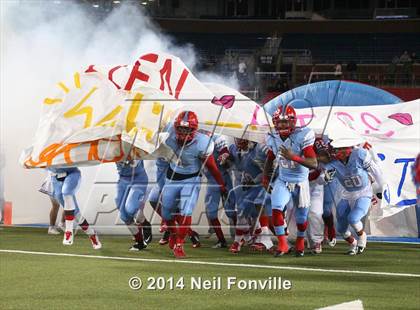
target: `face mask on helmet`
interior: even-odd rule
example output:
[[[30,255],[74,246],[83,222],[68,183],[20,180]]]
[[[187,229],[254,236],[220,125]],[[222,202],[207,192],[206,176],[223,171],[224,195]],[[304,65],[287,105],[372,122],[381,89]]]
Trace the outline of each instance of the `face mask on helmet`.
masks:
[[[176,119],[174,125],[175,129],[176,137],[178,144],[183,145],[192,141],[197,131],[198,127],[198,122],[197,117],[194,112],[188,111],[184,111],[179,114]]]
[[[314,149],[317,156],[318,160],[324,163],[329,163],[327,162],[331,161],[331,156],[332,152],[330,144],[325,142],[325,141],[320,138],[316,138],[314,144]]]
[[[278,134],[282,137],[287,137],[295,130],[297,118],[296,117],[296,113],[293,107],[289,106],[284,107],[280,106],[277,111],[273,114],[272,120],[275,128]]]
[[[176,127],[176,135],[177,141],[183,144],[183,143],[187,143],[191,141],[194,138],[195,134],[195,130],[192,130],[194,129],[187,127],[180,126]]]
[[[249,145],[249,141],[245,139],[234,138],[235,142],[235,146],[236,145],[238,149],[246,151],[247,150],[248,150]]]
[[[343,148],[339,148],[333,149],[333,157],[338,160],[346,160],[351,154],[353,148],[351,147],[341,147]]]

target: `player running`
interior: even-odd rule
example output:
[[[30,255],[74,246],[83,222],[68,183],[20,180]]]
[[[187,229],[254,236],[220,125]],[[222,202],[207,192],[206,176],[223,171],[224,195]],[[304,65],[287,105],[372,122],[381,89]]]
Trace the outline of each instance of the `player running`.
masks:
[[[135,242],[130,249],[130,251],[140,251],[147,247],[147,244],[151,242],[152,237],[150,224],[145,218],[143,212],[146,192],[148,184],[148,177],[144,168],[144,164],[142,160],[129,160],[131,161],[117,162],[116,165],[119,176],[117,187],[117,195],[115,200],[119,213],[120,218],[127,226],[134,238]],[[139,224],[135,222],[139,220]]]
[[[220,164],[225,162],[227,157],[229,156],[229,152],[225,138],[219,135],[213,135],[211,138],[215,145],[213,153],[214,158],[217,159],[216,163],[218,168],[222,175],[226,188],[229,193],[229,198],[225,201],[223,201],[219,186],[209,170],[205,169],[205,174],[208,181],[206,194],[205,197],[205,202],[207,217],[211,227],[214,231],[217,237],[218,241],[212,248],[227,248],[227,243],[224,236],[218,216],[218,210],[221,199],[226,216],[227,216],[232,224],[236,225],[237,216],[235,209],[235,196],[233,191],[231,191],[233,187],[232,180],[228,170],[225,166]]]
[[[214,144],[208,136],[197,131],[198,129],[198,120],[196,114],[191,111],[183,111],[176,118],[174,124],[168,127],[169,136],[165,143],[178,157],[176,163],[171,162],[167,172],[167,176],[162,194],[162,204],[163,210],[162,215],[166,222],[171,233],[169,241],[169,246],[173,251],[176,258],[184,258],[185,254],[183,244],[186,236],[191,226],[191,217],[199,196],[201,181],[200,171],[203,164],[210,172],[218,184],[223,195],[227,195],[222,176],[217,167],[215,161],[213,154]],[[175,220],[175,212],[179,201],[179,214]]]
[[[288,253],[289,249],[285,233],[285,228],[284,213],[288,204],[295,208],[295,219],[297,227],[297,236],[295,246],[296,256],[304,256],[304,238],[306,229],[308,224],[307,220],[310,203],[310,196],[308,176],[309,170],[317,168],[317,161],[313,146],[315,138],[314,132],[310,129],[306,127],[300,128],[296,127],[297,118],[296,113],[293,107],[289,105],[285,105],[278,108],[273,114],[272,119],[275,129],[275,133],[268,134],[266,143],[270,149],[267,155],[267,160],[264,168],[263,185],[267,190],[270,190],[270,177],[272,173],[274,160],[278,165],[278,174],[274,179],[271,195],[272,212],[272,216],[275,233],[278,238],[278,247],[274,255],[278,257]]]
[[[346,142],[337,141],[332,143],[333,148],[332,153],[334,160],[324,166],[327,172],[333,171],[336,177],[343,188],[341,199],[337,206],[337,231],[340,233],[350,246],[347,255],[353,255],[360,254],[365,250],[367,242],[367,237],[361,220],[368,212],[371,204],[372,192],[371,177],[378,185],[379,192],[375,194],[378,199],[382,199],[382,191],[384,183],[381,171],[366,149],[354,146]],[[358,237],[357,242],[352,235],[349,226],[353,228]]]
[[[156,183],[152,189],[149,195],[149,201],[151,205],[154,210],[161,218],[160,232],[163,233],[162,237],[159,241],[159,245],[165,245],[169,243],[170,232],[162,216],[162,205],[161,201],[163,186],[164,188],[168,168],[170,163],[163,158],[158,158],[156,161]],[[192,248],[197,248],[201,246],[199,235],[196,231],[189,229],[188,234],[192,244]]]
[[[263,163],[267,155],[268,147],[243,139],[235,138],[235,143],[229,146],[229,156],[226,160],[234,170],[236,175],[237,184],[235,190],[237,209],[237,223],[235,231],[235,238],[233,243],[230,248],[230,252],[237,253],[241,250],[241,245],[245,242],[252,242],[253,233],[257,232],[258,238],[258,242],[260,246],[264,246],[261,239],[262,229],[259,222],[254,223],[258,216],[258,209],[263,208],[266,203],[267,205],[266,211],[270,214],[269,199],[266,194],[264,189],[261,185],[262,169],[258,162]],[[266,226],[266,231],[263,233],[269,232]],[[271,248],[272,244],[267,247]],[[255,226],[254,232],[252,230]]]
[[[72,245],[74,241],[74,232],[73,230],[75,217],[78,224],[88,236],[91,242],[93,249],[97,250],[101,248],[102,245],[95,230],[90,226],[86,219],[81,216],[76,199],[76,194],[81,182],[81,172],[77,167],[65,168],[57,168],[49,167],[48,169],[51,174],[51,179],[53,187],[53,196],[60,204],[64,208],[65,226],[63,245]]]

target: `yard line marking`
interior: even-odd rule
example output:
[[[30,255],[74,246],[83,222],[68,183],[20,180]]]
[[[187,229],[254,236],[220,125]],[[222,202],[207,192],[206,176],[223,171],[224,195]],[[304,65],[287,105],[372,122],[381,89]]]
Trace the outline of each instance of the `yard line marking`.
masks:
[[[220,266],[231,267],[255,268],[266,269],[294,270],[303,271],[317,272],[330,273],[362,274],[367,275],[392,276],[401,277],[409,277],[420,278],[420,274],[401,273],[381,272],[360,271],[354,270],[329,269],[302,267],[281,266],[271,265],[244,264],[238,263],[227,263],[215,262],[197,261],[187,260],[165,259],[143,258],[136,258],[112,256],[89,255],[83,254],[60,253],[14,250],[0,249],[0,253],[29,254],[38,255],[55,256],[72,257],[85,258],[102,259],[113,260],[136,261],[148,262],[169,263],[191,264],[202,265]]]

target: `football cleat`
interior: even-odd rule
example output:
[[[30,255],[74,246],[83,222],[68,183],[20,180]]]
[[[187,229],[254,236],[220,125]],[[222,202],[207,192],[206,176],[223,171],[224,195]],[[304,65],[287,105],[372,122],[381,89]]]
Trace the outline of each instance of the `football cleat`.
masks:
[[[204,237],[206,239],[208,239],[212,237],[215,232],[213,228],[214,227],[210,227],[208,230],[207,236],[206,234]]]
[[[130,251],[140,251],[147,248],[147,244],[143,241],[139,241],[141,242],[137,242],[133,244],[129,250]]]
[[[235,241],[230,247],[229,250],[230,252],[236,254],[240,252],[241,247],[240,243],[239,243]]]
[[[48,229],[48,234],[52,235],[56,235],[60,234],[60,233],[56,227],[54,226],[50,226]]]
[[[170,233],[167,229],[167,231],[164,231],[162,238],[159,240],[159,244],[161,245],[165,245],[168,244],[170,235]]]
[[[286,252],[278,250],[277,248],[274,252],[273,256],[276,257],[280,257],[285,255],[289,253],[289,251]]]
[[[311,249],[312,254],[321,254],[322,252],[322,247],[321,243],[315,243]]]
[[[336,243],[337,243],[337,239],[335,238],[330,239],[332,240],[328,240],[328,245],[331,247],[335,247]]]
[[[211,247],[214,249],[223,248],[227,248],[227,244],[225,240],[221,241],[219,240],[216,244]]]
[[[192,231],[192,233],[190,237],[189,237],[192,244],[193,249],[194,248],[197,248],[201,246],[200,239],[198,233],[194,231]]]
[[[173,249],[173,253],[175,257],[175,258],[179,259],[181,258],[185,258],[186,256],[186,255],[184,251],[183,244],[176,244]]]
[[[357,243],[358,242],[354,241],[353,244],[351,244],[348,251],[347,250],[347,255],[353,256],[357,254],[358,252],[358,248]]]
[[[97,250],[102,248],[102,245],[100,241],[99,240],[97,233],[95,231],[95,233],[89,236],[89,238],[91,242],[93,249]]]
[[[65,223],[61,222],[60,222],[57,227],[59,229],[64,233],[65,231]]]
[[[257,242],[253,244],[250,247],[250,249],[253,251],[261,252],[265,250],[266,248],[264,244],[259,242]]]
[[[66,231],[64,232],[63,245],[72,245],[73,243],[74,236],[72,231]]]
[[[151,224],[147,221],[146,221],[142,224],[143,234],[144,241],[146,244],[150,244],[152,240],[152,229]]]
[[[295,257],[304,257],[304,251],[295,251]]]
[[[363,253],[366,247],[367,241],[367,235],[364,231],[361,236],[360,234],[358,241],[357,240],[358,254],[359,254]]]

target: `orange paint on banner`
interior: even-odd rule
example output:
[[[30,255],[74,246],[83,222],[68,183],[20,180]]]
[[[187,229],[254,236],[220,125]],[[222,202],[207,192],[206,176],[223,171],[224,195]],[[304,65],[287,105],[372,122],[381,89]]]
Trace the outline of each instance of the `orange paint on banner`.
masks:
[[[71,150],[77,147],[87,145],[85,146],[89,146],[89,149],[86,160],[91,161],[97,160],[103,163],[115,162],[123,159],[124,155],[120,144],[119,147],[119,154],[108,160],[100,157],[99,154],[99,143],[101,141],[110,143],[115,142],[120,142],[121,137],[119,136],[115,139],[111,139],[107,138],[86,142],[81,143],[61,144],[53,144],[47,147],[41,152],[39,157],[39,161],[34,161],[31,157],[26,160],[24,164],[26,168],[31,168],[51,166],[53,162],[56,157],[62,154],[67,165],[74,164],[74,163],[71,157]]]

